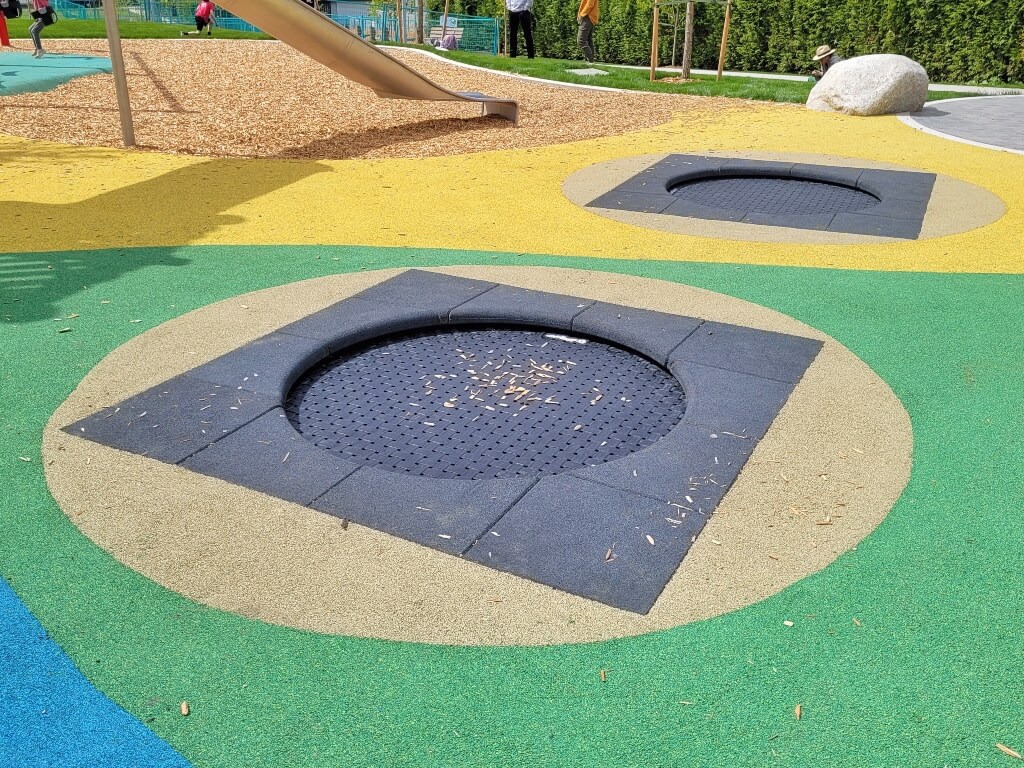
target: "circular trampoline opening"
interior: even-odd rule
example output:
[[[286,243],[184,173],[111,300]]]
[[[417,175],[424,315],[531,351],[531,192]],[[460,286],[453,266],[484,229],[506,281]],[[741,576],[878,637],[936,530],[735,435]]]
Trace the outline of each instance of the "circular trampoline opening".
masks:
[[[668,371],[636,353],[604,342],[558,332],[506,327],[467,327],[437,329],[381,338],[334,356],[311,369],[294,385],[286,401],[286,413],[297,431],[317,446],[360,464],[427,477],[480,479],[547,475],[606,462],[645,448],[667,434],[682,418],[687,403],[681,386]]]
[[[831,182],[790,177],[756,176],[707,177],[688,180],[671,187],[669,191],[680,198],[710,208],[776,215],[793,214],[822,214],[858,211],[879,204],[879,198],[862,190]]]

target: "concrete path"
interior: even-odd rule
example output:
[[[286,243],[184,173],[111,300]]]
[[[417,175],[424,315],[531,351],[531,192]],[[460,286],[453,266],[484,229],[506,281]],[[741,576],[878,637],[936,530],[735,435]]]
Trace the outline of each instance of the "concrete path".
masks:
[[[986,95],[1024,94],[1024,89],[1005,87],[977,86],[935,83],[930,83],[928,87],[929,91],[938,92],[972,93]],[[805,82],[809,81],[809,75],[778,73],[769,73],[738,71],[731,71],[725,70],[723,76],[790,81],[795,82]],[[717,75],[717,70],[701,69],[691,69],[691,74],[702,75]],[[624,65],[602,65],[610,67],[647,70],[650,66]],[[658,71],[675,72],[681,72],[681,68],[677,66],[659,66]]]
[[[1024,121],[1024,96],[1009,96],[975,97],[965,99],[951,99],[927,104],[921,112],[899,117],[903,122],[922,131],[964,143],[1016,153],[1024,154],[1024,131],[1020,128]]]

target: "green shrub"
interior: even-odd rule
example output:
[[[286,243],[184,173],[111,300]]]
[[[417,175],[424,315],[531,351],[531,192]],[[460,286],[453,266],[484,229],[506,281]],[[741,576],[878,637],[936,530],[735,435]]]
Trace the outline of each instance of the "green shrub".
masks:
[[[843,57],[876,53],[901,53],[923,64],[933,81],[998,83],[1024,81],[1024,0],[734,0],[727,63],[728,68],[753,71],[809,72],[814,67],[810,59],[815,47],[826,42],[837,47]],[[594,33],[598,58],[606,62],[643,65],[649,63],[653,0],[601,0],[601,21]],[[579,0],[536,0],[534,11],[537,18],[536,36],[539,55],[557,58],[578,58],[576,14]],[[701,2],[697,7],[693,65],[698,68],[716,68],[723,17],[723,6]],[[450,0],[451,11],[503,17],[504,0]],[[658,59],[666,65],[671,58],[673,10],[664,9]],[[683,24],[680,19],[677,47],[681,57]],[[430,8],[441,8],[444,0],[428,0]]]

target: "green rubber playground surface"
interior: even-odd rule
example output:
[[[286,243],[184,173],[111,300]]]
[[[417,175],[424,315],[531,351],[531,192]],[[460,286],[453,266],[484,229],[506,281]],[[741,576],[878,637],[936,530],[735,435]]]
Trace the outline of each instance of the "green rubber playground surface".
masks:
[[[1024,368],[1024,276],[889,272],[601,259],[471,251],[309,246],[185,246],[181,247],[0,255],[6,275],[33,275],[30,282],[6,279],[0,294],[0,336],[5,360],[0,379],[0,459],[6,486],[0,498],[0,573],[90,682],[196,766],[769,766],[1001,766],[1015,761],[995,745],[1024,750],[1024,524],[1019,513],[1024,492],[1024,412],[1019,395]],[[541,647],[453,647],[321,635],[282,628],[201,606],[146,580],[91,543],[59,509],[46,486],[40,449],[42,430],[53,412],[104,355],[147,329],[223,298],[325,274],[454,264],[543,265],[636,275],[697,286],[774,308],[829,334],[864,360],[896,393],[911,416],[916,451],[909,485],[880,528],[833,564],[765,601],[724,616],[644,636],[598,643]],[[178,712],[182,700],[191,703],[188,718]]]
[[[73,79],[111,71],[111,64],[109,58],[68,54],[47,54],[41,59],[34,58],[29,52],[2,52],[0,56],[0,96],[22,93],[49,91]]]

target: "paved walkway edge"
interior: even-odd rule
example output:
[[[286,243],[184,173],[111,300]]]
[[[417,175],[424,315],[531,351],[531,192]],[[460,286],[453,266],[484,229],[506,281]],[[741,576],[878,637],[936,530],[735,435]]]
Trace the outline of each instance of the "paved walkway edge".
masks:
[[[925,126],[915,119],[913,113],[905,113],[897,116],[900,121],[912,128],[931,135],[956,142],[982,148],[1024,155],[1024,151],[1007,147],[975,141],[936,130]],[[975,97],[968,97],[960,99],[948,99],[943,102],[948,103],[968,100]]]

